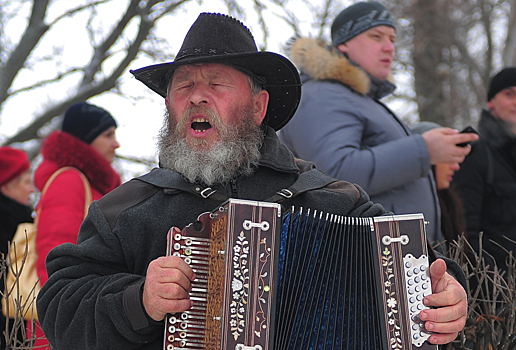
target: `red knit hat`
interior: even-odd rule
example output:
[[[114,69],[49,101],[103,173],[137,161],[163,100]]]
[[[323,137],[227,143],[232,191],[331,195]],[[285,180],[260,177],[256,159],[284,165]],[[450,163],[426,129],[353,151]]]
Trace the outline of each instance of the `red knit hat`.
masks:
[[[30,164],[27,155],[24,151],[7,146],[3,146],[5,147],[0,147],[0,186],[2,186],[13,180],[20,175],[25,171],[30,168]]]

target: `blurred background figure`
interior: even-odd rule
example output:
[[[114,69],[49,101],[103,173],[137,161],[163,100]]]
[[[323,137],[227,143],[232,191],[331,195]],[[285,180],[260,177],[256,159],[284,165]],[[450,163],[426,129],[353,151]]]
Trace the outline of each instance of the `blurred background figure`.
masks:
[[[491,79],[487,97],[487,109],[483,110],[479,124],[480,139],[473,144],[471,153],[466,159],[455,176],[454,184],[462,201],[465,211],[468,241],[478,253],[481,245],[479,232],[483,232],[482,245],[484,251],[488,253],[495,259],[497,266],[503,270],[507,269],[506,259],[508,255],[507,251],[516,252],[516,96],[516,67],[509,67],[502,70]],[[491,257],[483,254],[488,264]]]
[[[456,241],[461,234],[465,233],[466,228],[463,208],[460,198],[454,189],[450,187],[454,175],[460,168],[459,163],[437,163],[431,167],[435,179],[441,214],[441,231],[446,242],[449,243]],[[443,128],[440,125],[432,122],[421,122],[410,129],[415,134],[422,134],[427,131],[438,128]]]
[[[8,244],[13,238],[19,223],[33,223],[31,201],[32,194],[35,190],[32,179],[28,157],[24,151],[7,146],[0,147],[0,253],[6,258],[8,253]],[[3,332],[5,331],[6,319],[0,311],[0,349],[6,349],[6,341]],[[0,289],[3,293],[5,287],[3,275],[0,279]],[[10,326],[14,323],[10,321]]]
[[[42,191],[49,178],[57,171],[64,167],[71,167],[58,175],[49,186],[43,198],[37,203],[40,211],[37,232],[38,272],[41,277],[41,286],[48,280],[45,265],[45,260],[50,250],[58,245],[68,242],[76,243],[80,226],[85,216],[86,190],[81,174],[85,175],[90,186],[92,200],[97,200],[121,184],[120,175],[110,166],[115,157],[115,150],[120,146],[115,136],[116,122],[109,112],[101,108],[86,102],[80,102],[69,107],[65,113],[61,129],[50,134],[43,144],[41,151],[43,160],[35,172],[34,180],[37,188]],[[45,345],[47,341],[37,341],[35,346]],[[36,333],[39,339],[43,334],[39,328]]]
[[[432,129],[421,135],[413,135],[403,121],[379,100],[393,93],[396,87],[392,82],[391,70],[395,55],[396,27],[395,18],[384,5],[378,2],[369,1],[356,3],[344,9],[334,20],[331,27],[332,45],[322,44],[314,38],[297,38],[291,46],[291,58],[300,71],[303,84],[302,94],[299,106],[293,118],[279,133],[280,138],[298,158],[313,161],[320,170],[336,178],[359,184],[370,196],[372,201],[382,204],[386,210],[399,214],[423,213],[428,222],[427,237],[432,242],[441,242],[444,238],[441,231],[439,206],[433,177],[430,168],[432,164],[462,162],[471,147],[460,148],[456,144],[477,139],[476,135],[459,134],[457,130],[446,128]]]

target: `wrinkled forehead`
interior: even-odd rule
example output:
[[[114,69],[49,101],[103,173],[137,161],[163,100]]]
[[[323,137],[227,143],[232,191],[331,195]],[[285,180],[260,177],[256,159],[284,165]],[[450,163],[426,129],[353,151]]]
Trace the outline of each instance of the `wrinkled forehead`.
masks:
[[[230,65],[218,63],[200,63],[196,64],[183,65],[178,67],[173,71],[169,73],[169,84],[175,81],[187,79],[198,73],[204,76],[212,78],[245,78],[245,74],[239,70]]]

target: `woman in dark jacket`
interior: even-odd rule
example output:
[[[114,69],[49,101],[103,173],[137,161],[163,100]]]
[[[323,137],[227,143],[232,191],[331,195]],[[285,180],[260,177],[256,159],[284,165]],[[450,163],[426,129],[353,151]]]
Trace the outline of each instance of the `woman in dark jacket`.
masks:
[[[31,203],[31,195],[35,190],[32,180],[28,158],[25,152],[11,147],[0,147],[0,253],[7,258],[9,243],[13,238],[19,224],[33,222]],[[6,318],[0,312],[0,333],[5,330]],[[0,349],[6,349],[6,340],[3,334],[0,337]],[[4,292],[4,278],[0,275],[0,290]],[[14,324],[11,320],[10,325]]]

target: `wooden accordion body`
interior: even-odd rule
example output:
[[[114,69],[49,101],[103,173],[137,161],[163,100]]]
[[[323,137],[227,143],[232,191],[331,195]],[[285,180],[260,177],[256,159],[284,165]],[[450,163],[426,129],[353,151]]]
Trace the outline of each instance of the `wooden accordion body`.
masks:
[[[424,217],[420,214],[373,217],[347,217],[299,209],[282,214],[280,204],[231,199],[212,212],[201,214],[198,220],[170,238],[167,254],[181,256],[196,271],[197,279],[192,284],[191,298],[195,306],[186,312],[166,316],[164,350],[222,349],[253,350],[315,349],[385,350],[394,349],[429,350],[438,348],[425,341],[430,335],[419,322],[419,311],[428,308],[421,303],[424,296],[431,294]]]

